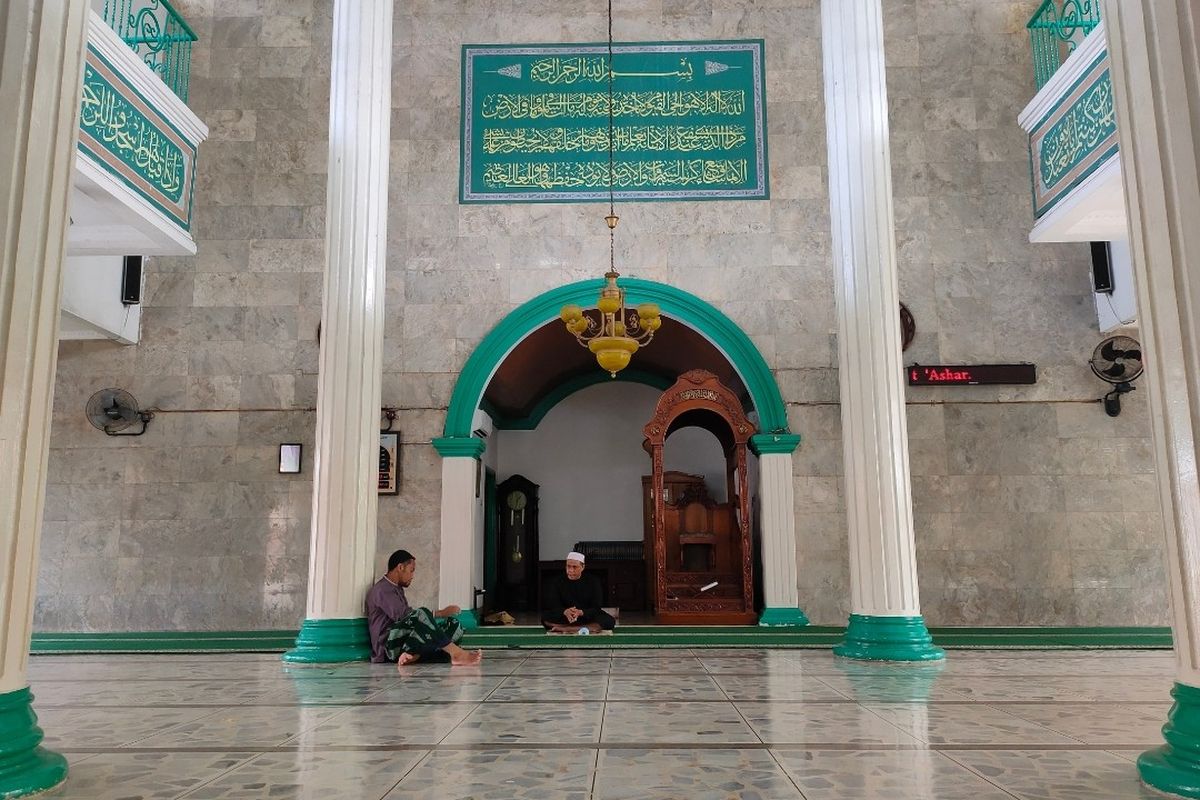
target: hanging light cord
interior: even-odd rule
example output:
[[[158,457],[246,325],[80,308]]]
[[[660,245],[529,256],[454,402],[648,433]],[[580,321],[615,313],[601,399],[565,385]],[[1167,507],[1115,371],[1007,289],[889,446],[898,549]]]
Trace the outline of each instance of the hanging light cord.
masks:
[[[608,144],[609,169],[608,176],[610,209],[608,222],[610,230],[610,272],[615,272],[615,240],[614,183],[614,112],[613,108],[614,98],[612,0],[608,0],[607,6],[608,14]]]

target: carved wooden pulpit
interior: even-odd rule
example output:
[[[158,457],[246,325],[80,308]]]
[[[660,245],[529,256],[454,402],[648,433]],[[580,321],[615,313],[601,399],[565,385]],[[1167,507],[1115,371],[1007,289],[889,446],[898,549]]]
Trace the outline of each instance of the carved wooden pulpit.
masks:
[[[756,427],[747,419],[738,398],[711,373],[701,370],[692,370],[682,375],[658,400],[653,418],[644,427],[644,446],[652,460],[654,595],[658,621],[668,624],[750,624],[757,619],[753,604],[753,564],[746,446]],[[721,444],[726,459],[727,503],[715,503],[705,492],[684,494],[668,500],[664,491],[664,447],[671,432],[686,427],[701,427],[714,434]]]

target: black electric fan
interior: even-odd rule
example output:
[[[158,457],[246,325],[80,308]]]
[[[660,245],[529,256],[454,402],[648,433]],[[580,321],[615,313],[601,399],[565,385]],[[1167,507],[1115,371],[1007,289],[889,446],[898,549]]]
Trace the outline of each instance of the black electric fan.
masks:
[[[1095,349],[1089,363],[1093,371],[1098,377],[1114,386],[1113,390],[1107,393],[1103,399],[1106,414],[1112,417],[1118,416],[1121,410],[1120,395],[1135,390],[1131,382],[1143,373],[1142,349],[1138,341],[1128,336],[1113,336],[1102,341]]]
[[[85,413],[89,421],[93,426],[111,436],[124,435],[138,436],[144,433],[149,422],[154,416],[153,412],[139,409],[137,401],[129,392],[118,388],[107,388],[96,392],[87,401]],[[139,422],[141,426],[139,430],[122,433]]]

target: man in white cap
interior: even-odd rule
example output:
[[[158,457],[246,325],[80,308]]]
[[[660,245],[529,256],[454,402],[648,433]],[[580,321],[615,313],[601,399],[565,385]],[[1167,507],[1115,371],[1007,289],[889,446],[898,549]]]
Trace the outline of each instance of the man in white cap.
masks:
[[[598,579],[590,575],[584,576],[585,556],[579,552],[573,551],[567,554],[565,574],[555,578],[550,584],[544,598],[543,624],[549,631],[559,633],[574,633],[586,626],[593,634],[604,630],[612,630],[615,624],[614,618],[602,609],[603,591]]]

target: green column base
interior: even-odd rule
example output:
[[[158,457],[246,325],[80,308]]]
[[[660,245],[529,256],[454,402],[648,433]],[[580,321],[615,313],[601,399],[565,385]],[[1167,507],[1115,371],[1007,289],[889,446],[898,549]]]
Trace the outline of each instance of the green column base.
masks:
[[[293,663],[338,663],[370,660],[371,654],[370,638],[366,617],[347,619],[306,619],[302,625],[294,647],[282,656],[283,661]]]
[[[932,639],[921,616],[905,617],[875,616],[851,614],[843,643],[834,647],[833,652],[838,656],[863,660],[900,661],[930,661],[944,659],[944,650],[932,645]]]
[[[463,630],[472,630],[480,627],[480,623],[474,610],[466,609],[459,612],[456,617]]]
[[[1162,729],[1166,744],[1142,754],[1137,761],[1138,771],[1144,783],[1162,792],[1190,798],[1200,798],[1200,688],[1175,683],[1171,693],[1175,702]]]
[[[758,621],[758,626],[771,627],[800,627],[809,625],[809,620],[800,608],[778,607],[772,608],[768,607],[763,610]]]
[[[0,798],[15,798],[48,790],[65,781],[68,769],[67,762],[63,756],[40,747],[43,736],[32,708],[33,695],[27,687],[17,691],[0,694]]]

